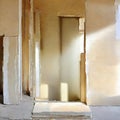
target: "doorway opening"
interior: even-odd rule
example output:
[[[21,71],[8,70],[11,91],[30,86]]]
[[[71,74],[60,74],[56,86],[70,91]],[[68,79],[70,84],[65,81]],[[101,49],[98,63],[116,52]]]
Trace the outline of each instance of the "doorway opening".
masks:
[[[60,89],[61,94],[60,95],[61,101],[77,101],[86,102],[82,100],[85,99],[85,90],[86,84],[84,84],[85,82],[85,77],[82,76],[85,76],[85,58],[84,60],[85,55],[85,51],[84,46],[85,48],[84,39],[84,22],[85,22],[84,18],[78,17],[60,17],[60,54],[61,52],[60,61],[60,85],[61,91]]]
[[[3,67],[3,41],[4,35],[3,35],[1,36],[0,37],[0,103],[3,103],[3,69],[2,71]]]

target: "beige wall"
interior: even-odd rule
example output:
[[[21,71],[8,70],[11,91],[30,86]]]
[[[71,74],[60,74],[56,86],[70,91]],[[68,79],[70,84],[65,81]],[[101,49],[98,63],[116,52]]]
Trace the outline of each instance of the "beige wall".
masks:
[[[114,0],[99,0],[101,1],[95,0],[87,0],[86,5],[86,21],[87,21],[86,25],[87,35],[86,47],[87,55],[86,53],[87,60],[86,60],[87,80],[87,103],[91,105],[116,105],[120,104],[120,56],[120,52],[119,54],[120,48],[120,41],[116,40],[115,33],[115,9]]]
[[[40,10],[41,31],[42,46],[41,55],[42,56],[41,67],[42,84],[44,84],[47,86],[48,86],[49,95],[49,99],[58,100],[59,100],[60,96],[60,78],[59,80],[60,74],[60,64],[59,66],[60,60],[60,49],[59,30],[59,17],[57,16],[69,15],[84,16],[84,0],[62,0],[48,0],[50,1],[44,0],[35,0],[35,8]],[[45,93],[43,92],[42,92],[43,94]]]
[[[18,0],[0,0],[0,34],[5,34],[7,36],[13,36],[18,35],[19,18],[18,10],[18,6],[19,4]]]

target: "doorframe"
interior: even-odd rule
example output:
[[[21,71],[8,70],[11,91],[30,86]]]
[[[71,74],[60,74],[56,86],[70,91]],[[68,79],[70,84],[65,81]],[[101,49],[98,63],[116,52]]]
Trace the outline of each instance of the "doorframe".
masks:
[[[86,74],[86,21],[85,17],[81,16],[71,15],[60,15],[58,16],[59,18],[59,28],[60,32],[59,30],[60,35],[59,33],[60,37],[59,35],[60,47],[60,56],[62,53],[62,39],[61,41],[62,37],[62,33],[61,29],[62,31],[61,26],[61,18],[80,18],[78,19],[83,18],[84,18],[85,22],[84,20],[84,46],[83,44],[84,48],[84,52],[82,53],[81,53],[80,57],[81,57],[83,61],[82,60],[84,74],[82,82],[80,79],[80,98],[81,102],[85,103],[86,105],[87,101],[87,89]],[[60,74],[59,78],[61,78],[61,71],[60,69]],[[60,59],[60,67],[61,65],[61,57]]]

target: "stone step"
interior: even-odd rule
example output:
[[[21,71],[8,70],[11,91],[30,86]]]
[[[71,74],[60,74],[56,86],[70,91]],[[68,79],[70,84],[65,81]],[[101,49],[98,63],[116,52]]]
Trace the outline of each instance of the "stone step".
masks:
[[[91,120],[92,118],[91,110],[90,110],[89,106],[85,105],[85,104],[78,102],[53,102],[47,101],[45,102],[35,102],[35,103],[32,115],[32,119],[35,120]]]

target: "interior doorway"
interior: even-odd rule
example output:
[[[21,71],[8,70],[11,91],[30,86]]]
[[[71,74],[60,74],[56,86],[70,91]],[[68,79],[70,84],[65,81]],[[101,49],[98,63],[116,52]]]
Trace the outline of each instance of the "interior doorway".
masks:
[[[5,36],[0,36],[0,103],[3,103],[3,69],[2,71],[3,65],[3,37]]]
[[[60,71],[61,89],[61,101],[81,101],[81,73],[83,73],[81,67],[81,56],[84,52],[84,21],[81,25],[81,18],[79,17],[60,17],[60,49],[61,53],[60,66]]]

